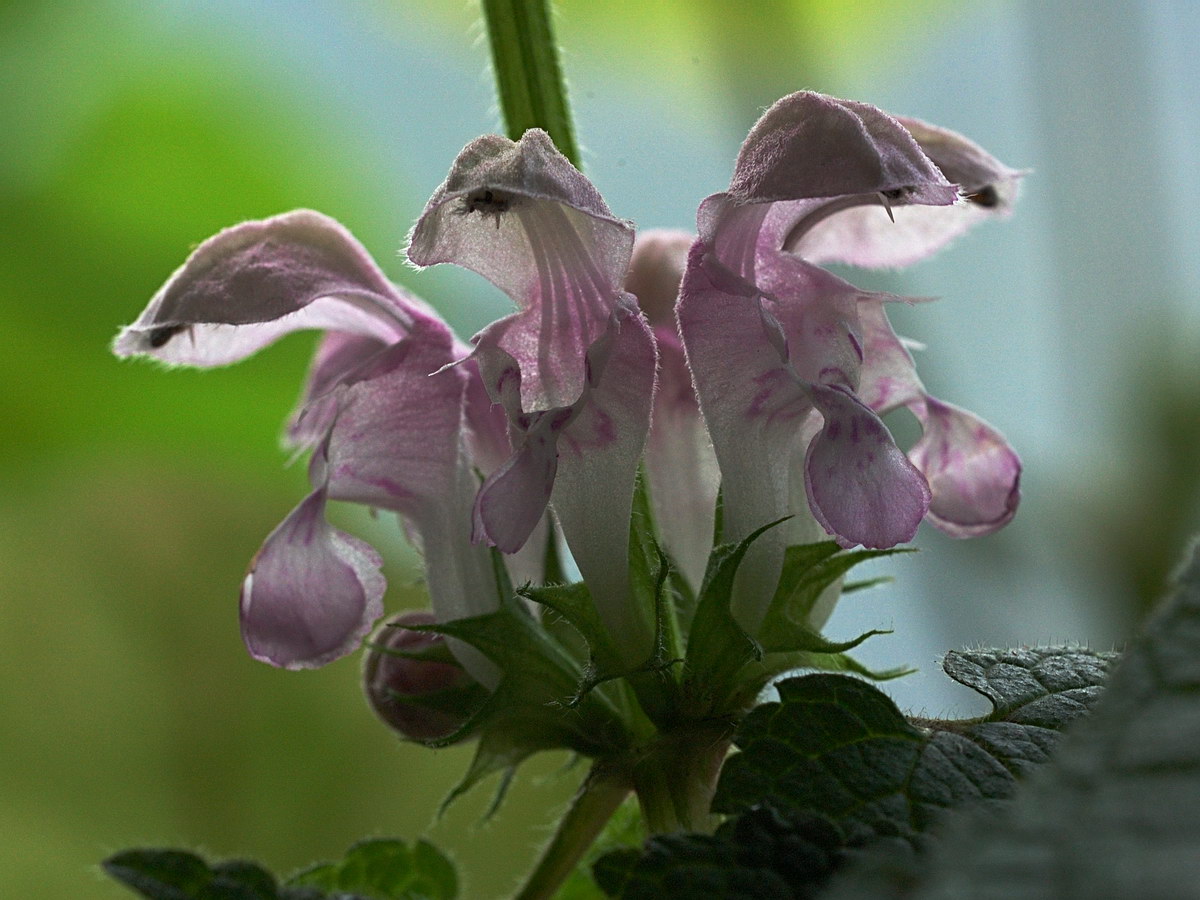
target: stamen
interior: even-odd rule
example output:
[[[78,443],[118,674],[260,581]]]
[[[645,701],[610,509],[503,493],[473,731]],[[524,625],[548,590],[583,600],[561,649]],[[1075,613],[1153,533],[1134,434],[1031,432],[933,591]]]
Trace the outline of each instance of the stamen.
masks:
[[[471,192],[462,198],[460,207],[454,212],[459,215],[468,215],[473,212],[478,212],[484,218],[490,216],[494,217],[497,230],[501,227],[501,216],[509,210],[516,203],[516,199],[499,190],[485,187]]]
[[[897,198],[895,195],[899,193],[898,191],[879,191],[880,201],[893,225],[895,220],[890,201]]]
[[[993,208],[999,205],[1000,199],[998,193],[993,185],[988,184],[973,192],[964,194],[965,199],[982,207],[987,208]]]
[[[180,323],[175,325],[155,327],[146,333],[146,340],[150,348],[155,349],[159,349],[168,343],[174,336],[189,326]]]

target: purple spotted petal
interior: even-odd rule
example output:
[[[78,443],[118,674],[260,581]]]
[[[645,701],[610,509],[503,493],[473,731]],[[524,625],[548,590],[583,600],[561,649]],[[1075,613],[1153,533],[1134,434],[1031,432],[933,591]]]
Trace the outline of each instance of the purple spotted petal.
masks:
[[[137,321],[119,334],[112,348],[118,356],[147,355],[168,363],[207,367],[227,364],[245,358],[283,335],[300,329],[322,329],[346,332],[392,344],[419,322],[437,322],[429,307],[392,286],[358,242],[337,222],[316,212],[300,210],[263,220],[243,223],[223,231],[201,244],[158,292]]]
[[[723,540],[740,541],[764,525],[792,513],[789,503],[789,469],[794,445],[803,439],[805,423],[814,412],[809,392],[786,366],[786,342],[777,322],[767,319],[754,287],[726,270],[698,240],[690,254],[678,308],[679,327],[700,403],[720,469],[723,504]],[[788,537],[787,526],[766,532],[751,548],[740,568],[732,609],[740,624],[753,634],[757,630],[774,590]]]
[[[523,375],[521,405],[526,410],[547,409],[574,404],[583,389],[582,361],[587,349],[604,334],[629,262],[633,240],[632,224],[614,218],[597,191],[555,148],[546,133],[532,128],[516,143],[494,135],[479,138],[463,149],[442,186],[434,193],[411,235],[408,256],[416,266],[449,262],[472,269],[495,283],[519,305],[520,311],[494,323],[474,338],[480,351],[497,348],[515,358]]]
[[[242,585],[240,606],[243,639],[252,657],[279,667],[297,669],[321,666],[355,650],[381,613],[385,581],[379,571],[382,560],[368,544],[330,526],[324,516],[326,498],[324,488],[314,491],[270,535],[256,557]]]
[[[888,548],[912,539],[931,502],[930,488],[922,474],[897,447],[880,419],[845,388],[813,385],[813,396],[826,423],[808,447],[806,462],[806,486],[813,513],[824,528],[846,547],[858,544],[872,548]]]
[[[860,300],[867,294],[834,275],[789,254],[774,252],[760,256],[756,285],[766,296],[764,307],[778,323],[786,343],[788,361],[797,376],[807,382],[834,383],[855,387],[858,383],[863,354],[859,312]]]
[[[653,337],[632,296],[625,295],[611,318],[605,335],[590,349],[587,358],[587,382],[574,416],[564,427],[558,441],[558,472],[551,501],[565,538],[602,619],[628,664],[644,663],[651,653],[652,623],[636,621],[628,580],[629,526],[635,477],[648,432],[657,358]]]
[[[915,409],[923,422],[925,433],[909,453],[913,463],[925,474],[933,493],[928,516],[931,523],[951,536],[963,538],[988,534],[1000,528],[1013,518],[1020,500],[1021,461],[999,432],[973,414],[927,396],[922,408]]]
[[[916,371],[913,359],[901,338],[896,335],[890,324],[882,301],[876,296],[864,298],[859,305],[859,320],[861,324],[864,356],[857,394],[864,403],[880,415],[902,406],[909,405],[919,401],[925,396],[924,387]]]

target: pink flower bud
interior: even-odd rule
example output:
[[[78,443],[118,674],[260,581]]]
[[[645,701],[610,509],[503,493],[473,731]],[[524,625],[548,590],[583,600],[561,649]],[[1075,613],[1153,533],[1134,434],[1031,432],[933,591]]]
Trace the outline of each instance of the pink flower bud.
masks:
[[[417,741],[434,741],[450,735],[466,721],[480,687],[456,662],[437,659],[415,659],[398,653],[426,655],[452,660],[442,635],[410,630],[405,625],[430,625],[437,621],[429,611],[410,611],[393,616],[375,635],[364,663],[364,688],[370,706],[380,719],[404,738]]]

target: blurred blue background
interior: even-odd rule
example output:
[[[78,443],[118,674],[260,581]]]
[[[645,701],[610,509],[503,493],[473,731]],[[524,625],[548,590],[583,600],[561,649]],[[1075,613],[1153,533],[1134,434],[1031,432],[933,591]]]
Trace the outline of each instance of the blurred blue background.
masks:
[[[0,195],[4,232],[0,247],[0,416],[5,438],[0,468],[0,895],[55,899],[128,896],[96,874],[96,861],[128,844],[185,844],[221,856],[251,854],[284,871],[337,854],[362,835],[430,836],[460,861],[468,898],[500,896],[514,883],[579,777],[553,754],[530,765],[496,820],[479,826],[486,786],[435,821],[434,809],[466,766],[468,749],[434,752],[395,743],[358,698],[356,658],[307,674],[279,672],[248,660],[237,637],[236,588],[260,541],[305,491],[302,467],[286,468],[276,440],[314,341],[299,336],[230,371],[172,372],[112,360],[106,346],[199,240],[233,222],[309,205],[346,222],[391,275],[429,299],[465,337],[508,309],[498,292],[467,273],[408,271],[396,249],[460,147],[498,124],[476,6],[457,0],[136,3],[9,0],[0,9]],[[1121,642],[1157,595],[1200,516],[1200,225],[1190,206],[1200,194],[1200,4],[1176,2],[859,2],[563,0],[558,23],[587,171],[617,214],[645,226],[692,227],[698,200],[726,185],[741,138],[765,106],[790,90],[814,88],[957,129],[1029,175],[1015,218],[983,226],[936,259],[901,273],[849,275],[859,283],[942,300],[897,315],[899,330],[929,345],[918,361],[931,392],[983,415],[1007,435],[1026,461],[1023,509],[1004,533],[964,544],[923,529],[919,554],[882,565],[896,584],[846,599],[830,624],[834,636],[890,624],[897,634],[870,641],[861,657],[874,666],[917,664],[921,673],[888,685],[901,706],[935,715],[981,712],[978,701],[940,676],[936,659],[948,647],[1082,641],[1104,648]],[[342,521],[386,551],[393,609],[414,601],[412,560],[391,520],[342,509]]]

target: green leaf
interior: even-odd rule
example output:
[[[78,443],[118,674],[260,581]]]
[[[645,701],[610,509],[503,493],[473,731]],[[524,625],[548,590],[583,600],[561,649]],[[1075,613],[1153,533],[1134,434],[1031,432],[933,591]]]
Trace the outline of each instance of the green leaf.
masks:
[[[1047,760],[1059,736],[1056,729],[1082,713],[1098,694],[1111,656],[1073,648],[1048,648],[1033,650],[964,652],[949,655],[946,670],[994,699],[995,710],[985,718],[967,721],[906,720],[888,697],[862,680],[831,674],[788,679],[777,684],[781,700],[756,707],[744,718],[734,742],[740,751],[725,761],[712,809],[732,816],[711,839],[691,835],[654,838],[640,854],[627,853],[602,858],[595,872],[599,883],[617,897],[673,896],[676,884],[698,896],[743,889],[743,885],[769,885],[775,897],[813,897],[840,864],[868,848],[886,846],[890,858],[911,859],[914,849],[929,845],[929,828],[955,809],[973,806],[997,807],[1015,792],[1018,777]],[[807,655],[809,662],[844,668],[848,657]],[[873,897],[866,888],[854,897]]]
[[[891,576],[879,576],[879,577],[844,583],[841,590],[842,596],[866,590],[874,587],[892,583],[895,579]]]
[[[902,666],[880,670],[871,669],[844,653],[823,654],[819,653],[802,653],[796,655],[797,663],[791,668],[829,672],[848,673],[855,674],[874,682],[888,681],[914,673],[917,669],[907,666]]]
[[[813,544],[797,545],[787,548],[778,586],[766,613],[757,638],[767,652],[803,651],[829,653],[844,652],[871,636],[884,632],[868,632],[852,642],[836,645],[821,638],[808,624],[811,611],[823,593],[853,567],[867,560],[913,551],[909,548],[895,548],[883,550],[862,549],[845,552],[833,540]]]
[[[471,644],[499,666],[503,674],[499,685],[459,730],[429,745],[449,745],[477,732],[481,738],[468,773],[442,803],[442,810],[483,779],[498,772],[506,772],[489,814],[497,809],[515,767],[536,751],[560,747],[590,756],[614,755],[626,750],[628,737],[620,715],[612,700],[599,690],[580,690],[589,677],[581,665],[516,599],[511,599],[491,614],[413,628],[443,634]],[[557,603],[563,612],[590,629],[587,597],[580,585],[526,591],[532,596]]]
[[[603,670],[612,671],[620,668],[620,659],[596,610],[585,582],[569,584],[521,588],[518,593],[557,614],[574,628],[586,643],[593,665]]]
[[[454,868],[430,845],[418,842],[420,857],[416,864],[410,866],[414,874],[409,880],[415,889],[386,892],[381,883],[373,887],[365,880],[340,882],[336,876],[321,884],[319,877],[303,883],[293,880],[287,887],[279,888],[273,875],[255,862],[232,860],[210,865],[197,855],[182,850],[136,849],[116,854],[101,865],[108,874],[149,900],[396,900],[400,898],[424,898],[452,900],[456,892]],[[312,869],[340,872],[340,864],[328,864]],[[336,899],[325,892],[335,890]],[[349,860],[358,848],[352,848]],[[384,844],[401,842],[366,842]],[[430,852],[441,860],[431,859]]]
[[[561,702],[573,696],[581,674],[580,664],[534,620],[519,602],[509,598],[495,612],[433,625],[407,626],[412,630],[433,632],[456,638],[478,649],[504,672],[504,681],[509,687],[509,697],[531,706],[543,706],[549,703]]]
[[[120,852],[102,863],[106,873],[150,900],[281,900],[274,877],[256,863],[238,860],[221,863],[210,867],[202,858],[186,851],[167,849],[137,849]]]
[[[541,721],[505,696],[505,686],[503,682],[493,695],[493,703],[501,711],[487,716],[487,724],[482,733],[471,763],[463,777],[441,803],[439,816],[456,800],[489,776],[498,773],[504,773],[494,798],[484,815],[485,820],[491,817],[500,807],[514,772],[521,762],[537,751],[567,744],[569,737],[550,713]],[[512,707],[517,711],[505,714]]]
[[[1105,679],[1118,654],[1079,647],[1050,647],[1001,650],[950,651],[943,660],[943,669],[952,679],[981,693],[992,702],[994,710],[987,721],[1005,721],[1058,729],[1092,706],[1100,696]]]
[[[1014,801],[996,816],[963,815],[918,868],[901,873],[907,880],[903,895],[921,898],[1019,897],[1070,900],[1097,897],[1194,897],[1200,877],[1200,711],[1200,546],[1193,549],[1174,593],[1126,653],[1091,714],[1068,732],[1053,760],[1026,781]],[[837,896],[844,898],[864,896],[854,892],[867,883],[877,897],[900,897],[891,872],[871,866],[850,875]]]
[[[340,862],[320,864],[294,875],[287,883],[288,888],[309,887],[336,894],[338,900],[348,894],[374,900],[452,900],[458,895],[457,876],[453,865],[434,845],[420,839],[411,846],[402,841],[391,839],[374,839],[355,843]]]
[[[779,683],[780,703],[763,704],[748,715],[735,739],[742,752],[726,761],[714,802],[714,810],[737,814],[764,802],[779,809],[822,814],[845,830],[850,841],[862,842],[878,836],[893,835],[915,840],[946,809],[979,802],[989,803],[1009,797],[1016,788],[1016,776],[1035,763],[1045,761],[1058,736],[1052,728],[1006,719],[1008,715],[1019,717],[1026,705],[1011,705],[980,722],[907,721],[887,696],[864,682],[838,675],[813,675]],[[1081,690],[1078,685],[1104,677],[1089,657],[1076,678],[1061,678],[1062,692]],[[1042,660],[1058,659],[1065,669],[1076,650],[1037,652]]]
[[[738,624],[731,613],[730,606],[736,574],[745,553],[758,537],[785,520],[781,519],[758,529],[739,543],[717,545],[711,553],[687,640],[685,675],[693,714],[719,711],[722,703],[736,688],[734,677],[746,664],[762,659],[762,648]]]
[[[644,851],[616,850],[601,857],[592,870],[597,883],[607,894],[631,900],[659,900],[664,897],[709,900],[716,897],[761,898],[768,900],[814,896],[812,892],[828,877],[843,839],[839,829],[826,820],[814,816],[786,817],[764,806],[722,825],[715,835],[685,834],[658,835],[647,842]]]
[[[213,873],[207,863],[192,853],[177,850],[135,849],[121,852],[104,861],[101,865],[107,874],[152,900],[191,900],[213,880]]]
[[[597,882],[608,895],[633,900],[656,900],[667,896],[676,900],[705,900],[716,897],[734,897],[749,900],[774,900],[790,896],[785,882],[773,870],[750,868],[739,863],[736,848],[714,836],[684,833],[659,836],[649,841],[643,851],[616,851],[601,858],[592,870]]]

